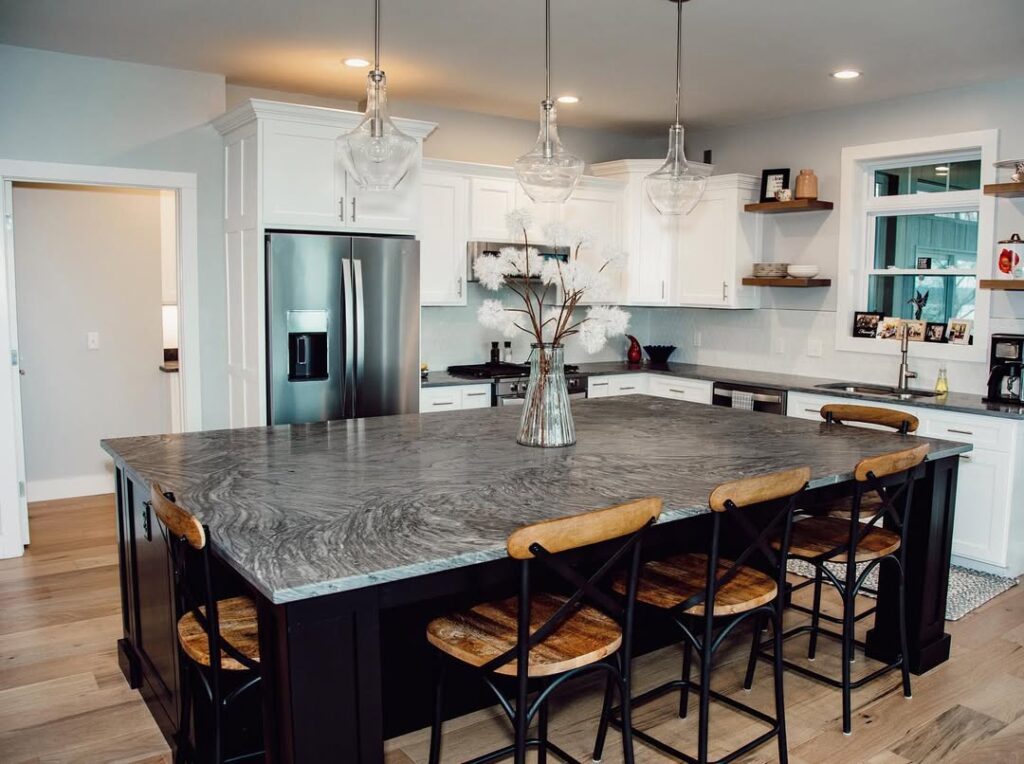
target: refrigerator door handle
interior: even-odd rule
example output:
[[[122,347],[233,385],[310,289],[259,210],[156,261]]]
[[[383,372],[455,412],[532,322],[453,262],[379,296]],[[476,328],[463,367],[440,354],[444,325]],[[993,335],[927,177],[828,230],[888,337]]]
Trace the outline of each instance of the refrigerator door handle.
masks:
[[[356,314],[355,329],[356,333],[355,350],[355,374],[353,380],[353,417],[358,416],[358,391],[363,374],[365,354],[364,350],[365,342],[365,318],[362,264],[361,260],[353,257],[353,263],[355,278],[355,310]]]
[[[342,383],[342,411],[345,418],[354,415],[354,391],[352,397],[352,406],[349,405],[349,387],[354,379],[354,351],[353,347],[354,335],[353,329],[354,315],[352,279],[350,269],[351,261],[345,257],[342,268],[345,336],[344,375]]]

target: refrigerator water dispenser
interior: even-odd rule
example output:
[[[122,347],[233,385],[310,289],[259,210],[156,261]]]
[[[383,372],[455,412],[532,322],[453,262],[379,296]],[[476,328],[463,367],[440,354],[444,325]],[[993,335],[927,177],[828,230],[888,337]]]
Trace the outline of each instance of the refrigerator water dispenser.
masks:
[[[327,332],[328,312],[324,310],[289,310],[286,314],[288,337],[288,381],[303,381],[324,380],[328,378],[328,336]]]

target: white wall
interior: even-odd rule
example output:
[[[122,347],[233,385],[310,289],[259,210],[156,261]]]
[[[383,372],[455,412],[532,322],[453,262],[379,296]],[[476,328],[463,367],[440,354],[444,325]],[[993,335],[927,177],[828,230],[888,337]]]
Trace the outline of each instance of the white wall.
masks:
[[[225,85],[223,76],[0,45],[0,158],[93,164],[197,173],[199,273],[203,418],[205,428],[227,425],[225,281],[223,258],[223,151],[220,137],[207,121],[224,112]]]
[[[167,390],[158,367],[162,360],[161,296],[161,214],[160,191],[15,184],[14,190],[15,256],[19,341],[24,375],[21,383],[28,500],[33,501],[110,492],[113,478],[111,463],[98,444],[101,438],[164,432],[162,399]],[[99,334],[99,350],[87,349],[88,332]]]
[[[820,180],[820,198],[838,201],[841,148],[848,146],[992,128],[1000,129],[1000,158],[1024,157],[1024,79],[944,91],[727,128],[688,133],[688,150],[697,157],[706,147],[713,150],[717,173],[745,172],[759,175],[763,168],[790,167],[794,177],[801,167],[813,167]],[[677,360],[894,383],[897,363],[889,356],[835,352],[835,288],[826,290],[763,290],[763,308],[757,311],[651,310],[651,341],[671,340],[682,348]],[[832,212],[769,216],[765,218],[765,261],[819,264],[822,276],[837,279],[839,208]],[[1024,294],[993,293],[991,331],[1024,332]],[[987,376],[987,362],[948,364],[951,389],[982,394]],[[996,239],[1016,231],[1024,233],[1024,203],[1002,199],[997,204]],[[912,367],[919,371],[921,386],[933,385],[940,362],[912,358]],[[825,353],[820,359],[807,355],[808,341],[821,341]],[[693,347],[693,332],[702,332],[701,348]],[[781,353],[774,352],[778,340],[784,345]],[[987,336],[974,340],[988,345]]]

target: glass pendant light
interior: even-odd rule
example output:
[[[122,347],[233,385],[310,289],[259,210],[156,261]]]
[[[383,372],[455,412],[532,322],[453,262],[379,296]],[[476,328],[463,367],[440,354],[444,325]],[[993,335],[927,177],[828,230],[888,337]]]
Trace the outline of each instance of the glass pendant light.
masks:
[[[514,167],[518,180],[529,197],[536,202],[563,202],[568,199],[583,174],[584,162],[566,150],[558,137],[555,102],[551,98],[550,75],[550,55],[551,0],[546,0],[545,41],[546,92],[540,108],[540,129],[537,141],[532,150],[515,161]]]
[[[364,118],[356,128],[336,139],[336,150],[340,160],[355,183],[362,188],[377,191],[394,189],[404,178],[412,165],[417,150],[417,141],[401,132],[388,115],[386,97],[386,77],[380,66],[380,0],[375,0],[374,15],[375,61],[373,70],[368,74],[366,108]]]
[[[659,169],[644,179],[644,187],[651,202],[661,214],[670,215],[689,214],[701,199],[713,167],[708,165],[696,166],[690,165],[685,158],[683,145],[684,131],[680,119],[682,59],[682,4],[688,0],[669,0],[677,4],[677,44],[675,122],[669,129],[669,148],[666,161]]]

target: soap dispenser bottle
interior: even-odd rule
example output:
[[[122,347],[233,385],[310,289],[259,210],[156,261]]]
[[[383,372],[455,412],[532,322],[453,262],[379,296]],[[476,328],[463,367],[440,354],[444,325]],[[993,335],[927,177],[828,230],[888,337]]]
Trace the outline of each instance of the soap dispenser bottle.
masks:
[[[939,370],[935,387],[935,391],[938,396],[944,396],[948,394],[949,390],[947,375],[947,371],[945,366],[941,366]]]

